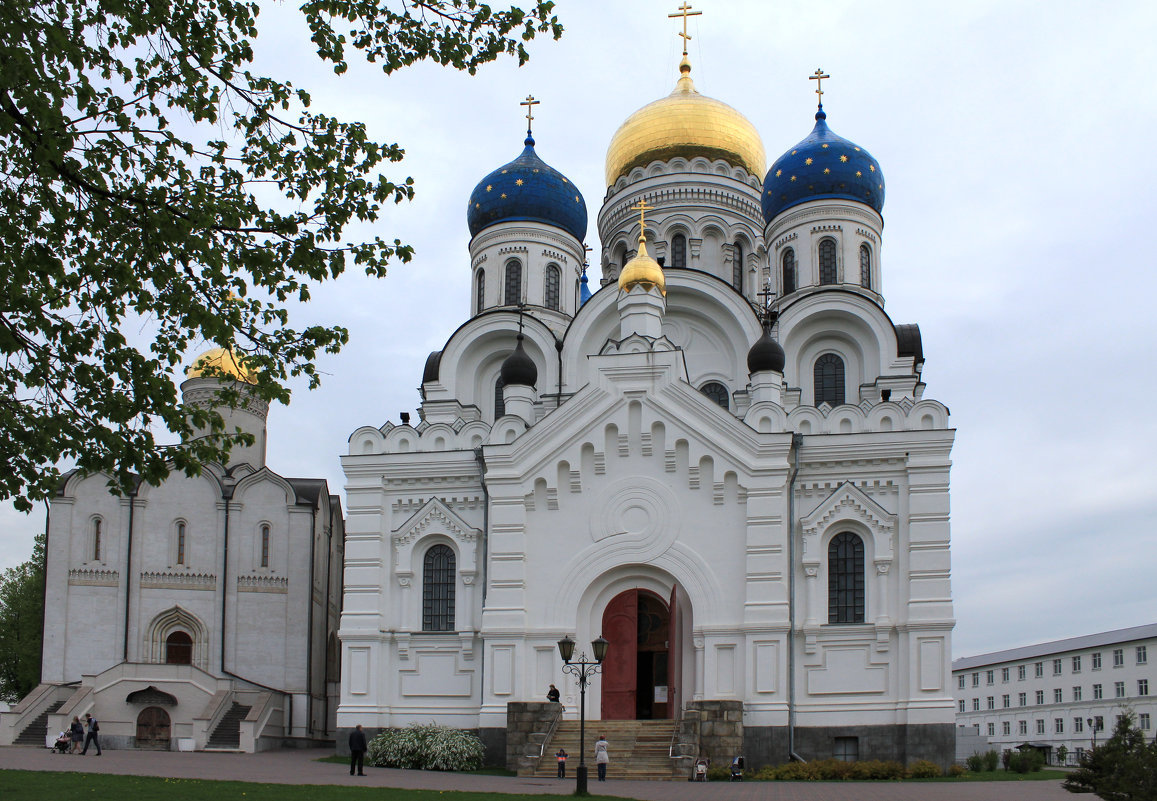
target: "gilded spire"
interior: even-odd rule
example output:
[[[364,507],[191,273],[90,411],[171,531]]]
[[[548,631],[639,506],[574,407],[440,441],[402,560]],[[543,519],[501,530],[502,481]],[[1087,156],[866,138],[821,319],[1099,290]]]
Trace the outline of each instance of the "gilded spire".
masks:
[[[818,68],[813,75],[809,76],[809,80],[817,80],[817,87],[816,92],[818,100],[818,107],[822,110],[822,97],[823,93],[822,86],[822,80],[830,78],[831,76],[823,72],[822,68]]]
[[[687,32],[687,25],[688,17],[702,15],[703,11],[692,11],[690,6],[685,0],[679,8],[678,12],[667,15],[671,18],[682,17],[683,21],[683,28],[682,32],[677,33],[683,40],[683,61],[686,65],[688,73],[691,67],[688,60],[688,54],[687,43],[692,38]]]
[[[640,212],[640,231],[637,254],[623,268],[618,281],[620,290],[629,291],[636,286],[641,286],[645,289],[657,288],[665,297],[665,276],[662,268],[655,259],[648,254],[645,242],[645,211],[654,208],[641,199],[631,208]]]
[[[542,103],[534,98],[533,95],[528,94],[528,95],[524,101],[520,101],[520,105],[527,106],[527,110],[526,117],[528,121],[527,134],[528,138],[532,137],[533,106]]]

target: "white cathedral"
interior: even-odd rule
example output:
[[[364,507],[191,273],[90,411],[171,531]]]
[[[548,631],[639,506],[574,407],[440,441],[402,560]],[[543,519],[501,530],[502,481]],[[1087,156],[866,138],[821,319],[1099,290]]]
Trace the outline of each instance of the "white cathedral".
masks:
[[[371,730],[433,720],[481,732],[493,754],[500,754],[552,682],[562,688],[566,718],[578,716],[578,684],[563,672],[556,642],[568,635],[582,644],[605,636],[609,652],[586,697],[589,720],[675,719],[693,709],[704,723],[727,724],[753,764],[828,757],[952,761],[954,736],[950,665],[953,612],[950,588],[949,477],[953,434],[945,405],[925,397],[919,327],[894,323],[883,308],[883,174],[867,150],[831,132],[821,102],[812,131],[767,168],[760,134],[737,110],[697,92],[685,53],[674,91],[631,114],[609,142],[605,194],[597,219],[603,280],[592,295],[584,269],[587,210],[579,189],[540,158],[529,130],[521,155],[480,180],[469,199],[471,314],[424,364],[419,421],[356,429],[344,458],[347,510],[339,732],[360,723]]]
[[[949,477],[954,434],[945,405],[924,397],[919,327],[894,323],[883,308],[883,171],[865,149],[831,132],[821,103],[811,132],[767,168],[760,134],[736,109],[697,92],[685,53],[674,91],[631,114],[611,139],[606,158],[606,194],[597,219],[603,281],[591,294],[585,270],[586,205],[577,187],[541,159],[529,131],[521,155],[482,178],[468,200],[471,314],[427,360],[421,380],[420,421],[356,429],[344,457],[347,519],[322,480],[285,479],[264,466],[265,408],[248,404],[230,418],[257,438],[228,465],[114,499],[100,476],[70,475],[50,507],[43,684],[0,720],[0,744],[95,710],[107,744],[118,746],[261,748],[333,737],[359,724],[371,731],[431,720],[480,732],[494,761],[512,763],[529,730],[578,716],[578,688],[559,658],[558,640],[610,642],[586,697],[589,720],[698,720],[681,730],[714,758],[742,752],[753,766],[800,757],[952,761],[954,750],[951,644]],[[183,388],[189,401],[209,402],[216,380],[247,381],[244,368],[216,353],[227,375],[212,379],[195,366]],[[553,682],[566,708],[540,703]]]

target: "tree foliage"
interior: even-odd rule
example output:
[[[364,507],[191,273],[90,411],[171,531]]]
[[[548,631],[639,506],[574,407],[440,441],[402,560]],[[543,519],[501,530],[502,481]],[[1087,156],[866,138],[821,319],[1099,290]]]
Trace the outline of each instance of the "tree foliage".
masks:
[[[0,576],[0,701],[15,703],[39,684],[41,668],[43,612],[45,577],[45,535],[41,533],[36,535],[30,560],[16,567],[7,569]]]
[[[290,306],[309,299],[311,285],[335,278],[351,264],[380,277],[391,259],[409,260],[412,250],[398,240],[346,241],[347,226],[377,221],[384,203],[408,201],[414,193],[411,178],[391,180],[379,169],[404,157],[400,146],[370,140],[364,125],[314,110],[308,91],[251,70],[261,4],[242,0],[37,0],[0,4],[0,454],[0,500],[13,499],[25,511],[56,487],[61,463],[72,462],[87,472],[108,472],[125,491],[138,475],[155,484],[174,467],[194,474],[206,461],[224,461],[230,446],[247,437],[224,429],[219,414],[181,405],[172,375],[208,342],[229,349],[260,373],[254,392],[267,400],[288,400],[287,380],[304,375],[312,389],[319,382],[314,362],[319,352],[336,352],[348,337],[341,326],[289,327]],[[300,8],[319,58],[341,74],[353,53],[379,65],[386,74],[424,59],[471,72],[504,53],[526,61],[525,43],[539,33],[562,34],[550,1],[499,11],[475,0],[306,0]],[[152,433],[161,426],[181,436],[182,444],[161,448]],[[215,436],[190,441],[191,431],[208,428]],[[151,342],[134,344],[142,327],[151,332]]]
[[[1157,740],[1146,743],[1144,732],[1136,726],[1134,716],[1130,713],[1119,717],[1111,737],[1102,744],[1084,754],[1079,768],[1064,779],[1063,785],[1066,790],[1077,793],[1093,793],[1107,801],[1151,801],[1157,797]]]

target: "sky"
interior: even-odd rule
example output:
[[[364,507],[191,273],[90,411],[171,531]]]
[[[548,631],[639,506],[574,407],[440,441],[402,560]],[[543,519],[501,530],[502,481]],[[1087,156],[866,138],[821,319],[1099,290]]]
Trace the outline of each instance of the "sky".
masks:
[[[697,89],[742,111],[761,133],[769,164],[809,133],[814,123],[814,69],[825,70],[824,103],[831,130],[867,149],[881,163],[887,184],[881,259],[886,309],[896,323],[918,322],[923,335],[925,396],[947,404],[957,436],[952,456],[952,560],[956,657],[1157,621],[1157,529],[1157,416],[1146,412],[1157,392],[1153,369],[1157,263],[1152,246],[1157,160],[1144,144],[1157,124],[1157,4],[1150,2],[906,1],[696,0],[689,50]],[[350,342],[339,355],[322,357],[323,385],[313,392],[297,386],[290,406],[270,409],[268,465],[284,476],[324,476],[339,495],[344,484],[339,460],[354,429],[416,415],[423,362],[469,314],[467,199],[477,181],[521,152],[526,120],[519,101],[534,94],[537,154],[582,190],[589,210],[592,281],[600,274],[595,218],[604,195],[603,160],[612,134],[632,111],[672,91],[681,53],[676,0],[562,0],[555,9],[566,29],[561,41],[535,40],[526,66],[509,59],[481,68],[475,77],[426,63],[389,76],[361,63],[339,78],[315,57],[294,4],[263,3],[255,67],[312,91],[315,110],[366,122],[371,138],[404,146],[407,158],[385,170],[392,178],[414,177],[417,196],[356,236],[399,237],[417,250],[413,263],[395,264],[384,280],[351,273],[313,289],[313,302],[293,312],[296,323],[340,323],[350,330]],[[27,516],[0,505],[0,569],[28,559],[33,533],[44,528],[44,507]]]

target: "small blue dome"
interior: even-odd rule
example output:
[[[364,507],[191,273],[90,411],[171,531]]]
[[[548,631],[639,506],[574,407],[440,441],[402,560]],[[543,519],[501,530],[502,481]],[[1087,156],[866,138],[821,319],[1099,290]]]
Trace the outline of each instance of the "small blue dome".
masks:
[[[580,280],[580,290],[579,305],[582,305],[589,300],[592,294],[588,284],[587,269],[585,263],[584,265]]]
[[[881,214],[885,195],[884,178],[879,164],[867,151],[831,132],[826,123],[826,114],[821,107],[815,115],[816,123],[811,134],[774,162],[765,177],[762,198],[762,211],[765,222],[769,222],[777,215],[788,208],[815,199],[839,198],[865,203]]]
[[[535,153],[533,137],[528,136],[525,141],[525,148],[518,158],[489,174],[477,185],[470,196],[467,219],[471,237],[494,224],[509,221],[533,221],[559,227],[582,242],[587,228],[587,210],[581,194],[567,178],[543,162]]]

